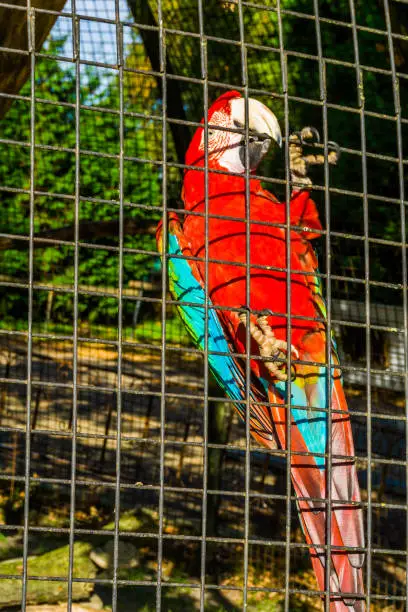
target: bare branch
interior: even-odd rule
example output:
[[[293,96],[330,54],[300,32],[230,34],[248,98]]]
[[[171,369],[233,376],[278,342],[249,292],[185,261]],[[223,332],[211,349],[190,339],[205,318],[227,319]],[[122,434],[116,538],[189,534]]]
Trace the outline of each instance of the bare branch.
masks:
[[[83,222],[79,224],[79,239],[85,241],[91,241],[98,238],[105,238],[119,235],[119,220],[114,220],[94,222],[95,221]],[[48,230],[35,235],[34,240],[36,247],[50,247],[50,241],[63,241],[74,242],[74,235],[75,227],[72,225],[56,229]],[[154,234],[156,229],[156,224],[150,219],[124,219],[124,235]],[[23,235],[20,237],[0,237],[0,251],[9,250],[25,250],[27,247],[28,235]]]

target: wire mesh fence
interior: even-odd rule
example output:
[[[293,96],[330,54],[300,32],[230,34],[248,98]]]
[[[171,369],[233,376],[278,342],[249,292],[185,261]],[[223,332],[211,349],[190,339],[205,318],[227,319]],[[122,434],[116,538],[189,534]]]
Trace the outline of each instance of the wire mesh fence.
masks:
[[[0,2],[0,285],[0,609],[83,609],[90,605],[116,610],[405,610],[407,597],[407,300],[404,151],[407,124],[408,5],[402,1],[379,0],[370,7],[360,0],[325,1],[163,0],[73,0],[57,3],[27,0]],[[228,353],[214,346],[214,315],[224,331],[235,316],[259,315],[252,290],[259,275],[267,287],[269,273],[280,277],[284,299],[271,294],[267,306],[281,317],[282,339],[294,338],[299,327],[292,259],[298,237],[308,233],[313,230],[320,268],[313,273],[326,298],[327,311],[314,316],[324,337],[324,357],[318,365],[310,356],[289,351],[266,373],[249,324],[241,328],[241,348],[229,338]],[[279,439],[275,407],[293,415],[301,407],[295,390],[303,369],[322,368],[320,393],[331,398],[319,406],[319,419],[330,433],[340,411],[330,394],[339,370],[330,336],[336,337],[344,389],[350,413],[361,502],[349,492],[340,504],[364,510],[364,542],[330,537],[339,509],[335,481],[339,451],[329,434],[323,450],[312,442],[303,452],[294,445],[302,419],[309,423],[318,407],[308,404],[295,428],[285,424]],[[315,149],[325,160],[310,173],[321,226],[300,215],[294,222],[293,134],[307,126],[318,129],[322,139]],[[202,294],[176,294],[171,270],[179,260],[200,268],[203,279],[234,265],[246,284],[241,302],[219,303],[210,282],[203,283]],[[277,115],[284,147],[272,149],[255,170],[251,169],[250,98],[259,100]],[[299,494],[293,470],[297,455],[323,461],[326,488],[318,496]],[[232,241],[220,260],[211,256],[213,224],[244,222],[245,248],[237,262]],[[345,549],[364,553],[363,588],[337,587],[332,576]],[[212,167],[211,139],[219,133],[240,137],[242,169]],[[216,98],[234,90],[243,97],[245,123],[221,127],[209,113]],[[203,226],[201,252],[171,251],[173,213],[187,226],[192,219]],[[238,181],[245,218],[232,208],[213,213],[214,175]],[[254,263],[251,248],[257,232],[281,231],[284,259]],[[221,390],[212,358],[231,356],[242,382],[238,398]],[[253,181],[278,197],[265,203],[265,211],[281,203],[282,220],[262,218],[253,231]],[[306,502],[323,503],[311,514],[324,517],[324,541],[307,537],[309,522],[296,512]],[[294,370],[278,400],[254,382],[254,370],[271,376],[277,390],[277,374]],[[192,342],[175,307],[203,313],[203,338]],[[254,413],[264,405],[278,444],[265,445],[265,431],[252,440]],[[203,185],[201,208],[188,206],[186,175]],[[202,131],[201,163],[184,158],[195,131]],[[316,581],[309,552],[322,562],[323,587]],[[342,154],[336,168],[328,164],[334,140]],[[155,235],[158,222],[162,220],[162,249],[157,249]],[[342,454],[344,465],[355,465],[350,449]]]

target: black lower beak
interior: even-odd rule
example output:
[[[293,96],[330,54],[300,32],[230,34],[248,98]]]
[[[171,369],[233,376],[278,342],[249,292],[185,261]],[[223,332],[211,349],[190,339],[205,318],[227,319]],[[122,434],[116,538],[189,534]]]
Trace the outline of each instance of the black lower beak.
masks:
[[[257,170],[256,169],[268,151],[271,143],[271,138],[256,138],[250,137],[248,144],[248,159],[249,169],[252,171]],[[245,168],[245,142],[243,139],[240,149],[240,158],[243,165]]]

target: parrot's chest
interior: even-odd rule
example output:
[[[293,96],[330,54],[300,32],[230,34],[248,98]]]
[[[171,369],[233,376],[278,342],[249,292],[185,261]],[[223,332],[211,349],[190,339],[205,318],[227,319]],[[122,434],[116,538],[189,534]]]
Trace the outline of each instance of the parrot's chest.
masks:
[[[216,219],[209,219],[207,227],[203,218],[195,217],[184,226],[184,231],[191,243],[193,255],[200,258],[199,266],[201,274],[206,280],[211,298],[214,303],[230,307],[239,307],[247,303],[248,285],[251,298],[251,308],[261,310],[269,306],[271,291],[277,292],[274,301],[277,308],[284,310],[286,306],[285,288],[286,280],[286,253],[284,235],[282,228],[271,228],[261,224],[251,223],[248,237],[247,222]],[[206,229],[208,229],[208,241],[206,246]]]
[[[232,309],[247,307],[254,313],[270,309],[274,314],[267,319],[277,337],[285,339],[287,326],[287,314],[291,314],[292,340],[298,346],[302,337],[317,327],[315,306],[304,264],[305,239],[298,233],[292,230],[290,242],[290,302],[288,303],[288,283],[287,244],[283,215],[273,215],[274,210],[257,198],[251,200],[251,222],[245,221],[245,199],[222,198],[222,207],[209,202],[209,216],[187,215],[183,227],[185,237],[189,240],[193,256],[200,258],[197,265],[208,289],[210,299],[215,305],[227,308],[223,316],[230,320],[232,327],[236,326],[238,319]],[[205,212],[204,204],[194,208],[194,212]],[[277,214],[283,210],[276,207]]]
[[[273,225],[270,212],[267,219],[264,205],[258,206],[251,202],[251,222],[245,222],[245,205],[224,201],[221,209],[210,207],[207,224],[203,216],[187,216],[183,228],[185,236],[190,242],[193,256],[201,258],[197,265],[208,288],[210,298],[215,305],[231,308],[249,307],[253,311],[271,310],[277,314],[271,322],[274,326],[286,326],[286,316],[288,312],[287,291],[288,274],[287,269],[287,244],[281,219]],[[291,313],[313,318],[316,314],[305,274],[296,273],[302,271],[302,265],[293,247],[290,256],[291,280]],[[294,247],[297,234],[292,231],[291,246]],[[220,215],[243,220],[220,219]]]

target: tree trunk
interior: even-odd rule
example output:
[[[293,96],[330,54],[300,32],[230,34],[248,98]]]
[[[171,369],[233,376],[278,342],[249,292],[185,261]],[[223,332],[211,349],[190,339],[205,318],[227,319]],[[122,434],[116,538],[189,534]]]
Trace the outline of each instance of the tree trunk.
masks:
[[[226,444],[228,440],[229,424],[231,411],[231,407],[228,403],[221,401],[209,402],[208,413],[208,440],[210,444]],[[207,481],[209,490],[220,490],[222,482],[222,466],[225,450],[221,448],[208,448],[208,479]],[[216,536],[218,532],[218,517],[220,502],[219,495],[209,494],[207,500],[207,534],[210,536]],[[218,387],[215,387],[214,395],[219,394]]]
[[[181,92],[177,81],[173,79],[166,80],[167,92],[167,113],[169,117],[183,120],[187,119],[184,109]],[[160,58],[160,50],[157,44],[157,32],[140,28],[139,33],[144,46],[152,68],[156,72],[161,73]],[[140,24],[157,27],[156,20],[147,0],[127,0],[128,5],[136,24]],[[185,154],[191,138],[190,130],[187,125],[170,123],[170,127],[174,142],[179,163],[184,163]],[[166,64],[165,68],[166,72],[175,74],[170,59],[166,56]],[[157,81],[159,91],[162,92],[162,79],[158,76]]]
[[[21,53],[10,51],[0,51],[0,93],[17,94],[30,76],[30,56],[28,52],[28,39],[27,10],[0,7],[0,46],[25,52]],[[58,16],[57,14],[48,14],[35,11],[35,49],[39,52]],[[63,9],[66,0],[32,0],[31,7],[59,12]],[[12,103],[12,99],[0,96],[0,119],[6,114]],[[8,0],[8,4],[12,4],[18,7],[27,7],[27,0]]]
[[[73,573],[75,578],[89,579],[89,582],[73,582],[72,597],[73,601],[87,599],[92,592],[94,587],[92,580],[96,575],[97,571],[95,566],[89,557],[91,545],[84,542],[74,542],[74,564]],[[36,557],[28,558],[28,573],[32,576],[55,577],[68,575],[69,563],[69,547],[65,546]],[[68,586],[67,582],[32,580],[28,583],[27,604],[38,604],[45,603],[52,604],[68,600]],[[0,608],[21,605],[21,581],[12,578],[0,580]],[[0,563],[0,573],[14,575],[22,573],[23,559],[5,560]]]

